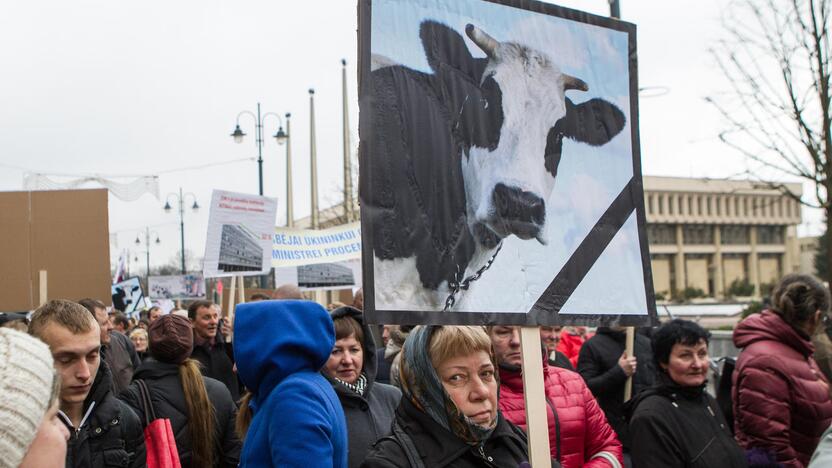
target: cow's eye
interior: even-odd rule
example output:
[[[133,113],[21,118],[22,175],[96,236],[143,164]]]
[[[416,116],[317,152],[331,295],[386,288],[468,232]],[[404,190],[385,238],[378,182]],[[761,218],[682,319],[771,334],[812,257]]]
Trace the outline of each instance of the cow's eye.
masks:
[[[488,109],[489,105],[487,99],[483,98],[482,97],[481,102],[483,109]]]

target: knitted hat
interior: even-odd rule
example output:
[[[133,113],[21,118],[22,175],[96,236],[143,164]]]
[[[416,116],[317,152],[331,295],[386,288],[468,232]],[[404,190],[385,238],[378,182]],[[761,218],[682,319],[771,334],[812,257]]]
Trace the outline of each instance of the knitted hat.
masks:
[[[152,357],[162,362],[180,364],[190,357],[194,346],[192,325],[189,319],[176,315],[169,314],[159,318],[152,323],[148,331],[149,339],[149,351]]]
[[[53,360],[48,346],[38,339],[21,332],[6,328],[0,328],[0,396],[0,455],[0,468],[15,468],[19,466],[35,437],[44,416],[49,409],[56,395],[52,395],[58,389],[55,385],[56,376],[53,366]]]

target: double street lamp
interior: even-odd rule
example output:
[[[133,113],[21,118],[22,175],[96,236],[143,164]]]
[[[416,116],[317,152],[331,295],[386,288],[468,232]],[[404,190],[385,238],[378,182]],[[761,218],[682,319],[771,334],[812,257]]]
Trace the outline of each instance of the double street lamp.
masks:
[[[151,234],[149,227],[146,227],[145,232],[145,240],[144,244],[146,249],[146,277],[149,277],[150,271],[150,251],[151,241],[150,243]],[[156,237],[155,244],[158,245],[160,244],[160,239],[158,233],[153,230],[152,234]],[[135,240],[135,246],[141,246],[142,242],[138,234]]]
[[[287,144],[287,221],[291,227],[293,219],[291,211],[291,187],[292,175],[291,162],[290,129],[290,113],[285,114],[286,131],[283,126],[284,122],[280,115],[270,112],[261,115],[260,103],[257,103],[257,111],[256,115],[249,111],[241,111],[236,118],[236,127],[231,135],[236,143],[242,143],[246,134],[242,130],[240,126],[240,117],[244,115],[250,115],[255,121],[255,140],[258,150],[258,169],[259,195],[263,196],[263,166],[262,149],[264,141],[263,136],[263,123],[267,116],[273,116],[277,118],[279,122],[279,126],[277,131],[273,136],[279,145]]]
[[[181,274],[186,274],[185,254],[184,231],[184,205],[187,197],[191,196],[193,203],[190,209],[194,212],[198,211],[199,207],[196,197],[193,193],[187,193],[183,194],[182,188],[180,187],[178,196],[176,193],[168,193],[164,207],[165,212],[169,214],[172,209],[170,201],[172,196],[178,203],[180,221],[181,256]]]

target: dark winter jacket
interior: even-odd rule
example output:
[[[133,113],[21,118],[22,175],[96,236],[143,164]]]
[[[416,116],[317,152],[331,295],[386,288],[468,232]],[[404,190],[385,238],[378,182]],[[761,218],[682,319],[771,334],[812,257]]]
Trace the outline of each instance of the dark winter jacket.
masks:
[[[241,380],[252,393],[250,406],[253,416],[246,435],[239,467],[256,467],[307,468],[318,467],[347,468],[347,428],[341,404],[331,385],[319,372],[330,356],[334,343],[334,327],[330,316],[320,305],[310,301],[284,300],[273,300],[241,304],[237,310],[235,322],[235,356]]]
[[[822,434],[832,422],[832,405],[830,401],[828,383],[813,359],[813,347],[808,336],[789,325],[775,312],[766,311],[750,316],[736,326],[733,337],[734,344],[742,350],[737,361],[732,391],[735,423],[735,435],[740,445],[747,449],[757,447],[772,450],[777,453],[777,461],[787,467],[803,467],[807,465]]]
[[[515,468],[522,462],[528,460],[526,440],[522,433],[499,414],[496,429],[481,447],[474,447],[467,444],[436,422],[428,415],[418,409],[407,399],[403,399],[396,413],[396,423],[413,444],[424,467],[435,468],[451,467],[460,468],[476,467]],[[379,440],[375,445],[361,466],[363,468],[408,468],[412,466],[405,453],[400,437],[389,436]]]
[[[218,332],[213,346],[205,345],[197,345],[197,340],[195,335],[195,343],[191,358],[200,362],[203,375],[222,382],[228,389],[235,404],[240,398],[239,384],[237,375],[234,371],[233,348],[231,343],[226,343],[224,338]]]
[[[572,371],[575,371],[575,369],[568,357],[560,351],[555,351],[549,354],[549,365],[552,366],[561,368]],[[554,359],[551,358],[554,353]]]
[[[136,380],[140,379],[144,381],[148,388],[156,417],[170,419],[182,468],[197,467],[192,464],[192,449],[187,405],[183,392],[178,365],[156,361],[152,358],[148,358],[134,375],[134,381],[120,397],[134,409],[140,421],[145,422],[145,417],[141,404],[141,396]],[[236,407],[226,387],[215,379],[204,377],[204,381],[210,402],[213,404],[215,413],[215,436],[217,441],[214,466],[232,468],[238,465],[241,443],[235,432],[234,425],[236,413]]]
[[[135,370],[137,369],[141,362],[131,340],[123,334],[115,331],[110,331],[110,343],[103,346],[101,354],[104,361],[106,361],[112,374],[113,394],[118,395],[128,387],[132,379]]]
[[[625,449],[629,448],[630,440],[624,407],[624,389],[627,376],[617,363],[625,349],[626,332],[600,326],[594,336],[585,342],[580,351],[577,370],[581,375],[598,402]],[[641,334],[635,334],[634,343],[634,354],[637,359],[636,371],[633,377],[632,395],[636,396],[643,390],[654,384],[655,370],[650,340]]]
[[[377,369],[376,382],[387,384],[391,384],[390,375],[392,360],[385,359],[385,354],[386,348],[382,347],[376,350],[376,359]]]
[[[620,467],[623,462],[621,445],[599,406],[581,377],[577,373],[559,368],[550,366],[545,361],[543,370],[551,455],[566,468],[586,468]],[[501,367],[499,371],[500,381],[499,407],[506,419],[525,430],[526,424],[525,403],[521,371]]]
[[[79,428],[74,428],[71,422],[63,413],[59,413],[61,421],[67,426],[70,433],[67,449],[66,468],[84,468],[145,467],[146,461],[143,428],[138,417],[127,404],[116,398],[111,389],[112,383],[110,371],[106,364],[102,361],[90,391],[83,404],[83,418]]]
[[[367,381],[363,397],[344,385],[324,374],[332,385],[342,405],[347,423],[349,468],[357,468],[366,456],[373,443],[383,436],[388,435],[395,415],[395,411],[401,399],[401,391],[396,387],[375,382],[376,368],[376,359],[375,346],[369,327],[364,323],[362,313],[357,309],[348,306],[338,308],[331,313],[332,320],[349,315],[361,324],[364,336],[362,345],[364,359],[361,373],[366,376]]]
[[[632,442],[631,453],[634,468],[743,468],[747,466],[745,454],[735,441],[715,400],[704,390],[704,386],[694,387],[681,387],[673,383],[666,375],[662,373],[657,384],[636,396],[627,407],[633,409],[629,429]]]

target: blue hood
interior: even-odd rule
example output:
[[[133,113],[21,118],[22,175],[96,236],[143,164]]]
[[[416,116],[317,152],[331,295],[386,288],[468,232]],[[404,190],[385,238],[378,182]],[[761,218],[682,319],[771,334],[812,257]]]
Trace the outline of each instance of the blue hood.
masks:
[[[302,371],[318,372],[326,362],[333,348],[335,339],[333,322],[325,309],[315,302],[295,300],[273,300],[242,304],[237,307],[234,325],[234,354],[238,374],[245,386],[260,399],[265,397],[282,381],[290,375]]]

